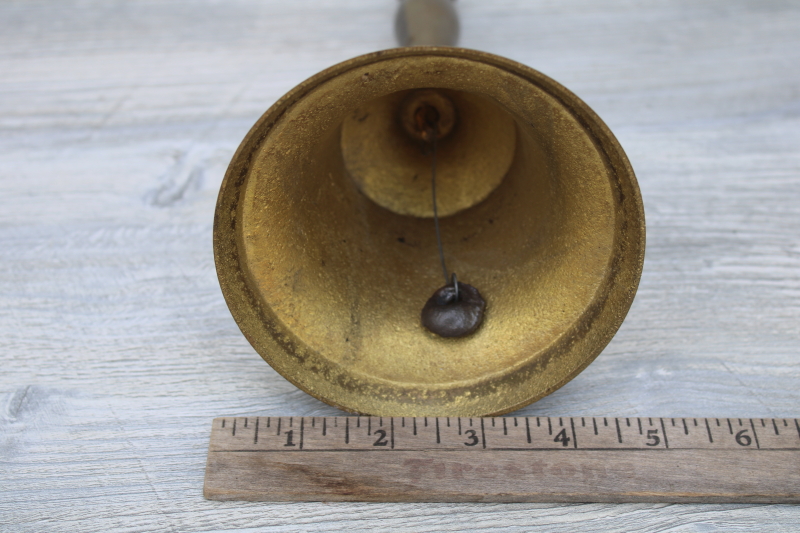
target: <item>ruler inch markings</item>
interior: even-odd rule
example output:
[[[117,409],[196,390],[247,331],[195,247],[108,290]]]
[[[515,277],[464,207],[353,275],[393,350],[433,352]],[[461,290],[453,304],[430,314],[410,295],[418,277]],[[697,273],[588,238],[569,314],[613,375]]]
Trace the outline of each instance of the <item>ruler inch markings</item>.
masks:
[[[598,417],[579,417],[548,417],[547,428],[532,424],[534,417],[511,418],[515,423],[491,428],[491,418],[463,419],[459,417],[447,427],[445,419],[436,417],[425,431],[412,432],[423,419],[403,417],[374,417],[378,426],[350,424],[350,417],[324,417],[318,427],[315,418],[300,417],[296,427],[292,417],[256,417],[245,424],[246,417],[221,417],[212,421],[204,493],[208,499],[264,501],[571,502],[691,502],[800,503],[800,419],[748,418],[622,418],[613,418],[614,424],[598,424]],[[553,441],[552,422],[558,421],[558,441]],[[571,432],[572,446],[563,446],[567,433]],[[659,427],[663,444],[654,441]],[[474,428],[465,433],[467,419]],[[344,427],[334,431],[342,418]],[[760,434],[755,420],[762,422]],[[642,435],[635,438],[641,423]]]
[[[755,429],[755,426],[752,419],[750,419],[750,423],[755,441],[757,449],[760,449],[760,446],[758,437],[757,433]]]
[[[576,433],[575,429],[574,420],[571,416],[570,418],[570,423],[572,431],[573,441],[573,448],[578,449]]]
[[[595,424],[578,425],[575,418],[563,417],[557,441],[547,437],[550,431],[541,431],[535,434],[531,418],[523,417],[517,424],[493,429],[485,424],[485,419],[472,419],[473,425],[480,424],[480,449],[485,441],[486,449],[516,448],[525,449],[563,449],[563,437],[569,434],[573,449],[648,449],[654,447],[652,436],[643,435],[643,439],[629,439],[623,430],[623,424],[614,424],[607,436],[597,426],[598,434],[593,433]],[[713,418],[698,420],[698,430],[702,427],[705,431],[689,431],[688,436],[679,425],[671,431],[665,418],[642,419],[643,425],[652,422],[651,431],[660,430],[665,448],[688,449],[738,449],[742,448],[763,449],[800,449],[800,432],[795,431],[800,424],[800,419],[764,419],[764,429],[759,430],[755,421],[760,419],[742,419],[742,428],[730,436],[719,439],[713,428]],[[324,416],[319,426],[310,424],[310,418],[299,417],[298,426],[292,425],[293,436],[289,437],[282,418],[276,417],[276,426],[281,425],[280,439],[275,438],[276,433],[265,432],[264,427],[273,425],[270,417],[254,417],[244,428],[244,417],[215,418],[212,433],[220,440],[238,443],[238,447],[245,442],[267,447],[291,443],[316,450],[332,446],[337,439],[329,442],[322,437],[334,436],[330,430],[339,424],[328,424],[329,418]],[[459,438],[464,434],[464,419],[460,420],[462,427],[461,435],[456,438],[459,419],[451,420],[451,429],[443,425],[444,419],[434,419],[429,439],[424,439],[424,433],[418,433],[422,440],[410,440],[415,420],[412,416],[404,431],[398,433],[402,419],[386,417],[379,441],[386,441],[389,449],[394,438],[394,449],[402,449],[413,444],[414,449],[457,447],[464,446],[465,441]],[[345,426],[341,437],[355,448],[376,442],[378,429],[371,432],[370,439],[364,440],[367,428],[366,424],[359,430],[361,437],[355,439],[354,426],[350,422],[350,417],[343,417]],[[780,431],[778,422],[794,423],[793,431]],[[631,430],[638,432],[638,421],[633,418]],[[738,425],[738,419],[732,419],[730,423]],[[438,436],[435,432],[438,421]]]

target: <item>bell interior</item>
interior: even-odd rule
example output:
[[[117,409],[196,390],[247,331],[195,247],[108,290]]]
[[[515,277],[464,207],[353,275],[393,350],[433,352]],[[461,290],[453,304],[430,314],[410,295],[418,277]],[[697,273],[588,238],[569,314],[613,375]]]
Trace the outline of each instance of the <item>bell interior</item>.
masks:
[[[357,388],[363,403],[331,402],[356,411],[387,414],[386,401],[392,402],[391,414],[475,413],[473,393],[479,385],[498,398],[482,403],[481,413],[499,412],[549,393],[583,368],[608,341],[578,362],[551,357],[592,321],[608,291],[618,220],[608,159],[580,119],[557,97],[530,81],[494,65],[461,58],[422,56],[387,60],[329,75],[283,103],[248,161],[236,215],[240,221],[238,238],[246,282],[256,297],[274,340],[266,359],[303,388],[329,402],[332,388]],[[487,302],[485,318],[479,330],[466,338],[444,339],[422,328],[419,314],[428,297],[444,283],[430,210],[430,158],[418,141],[408,137],[399,118],[403,102],[412,91],[434,88],[452,100],[458,116],[452,134],[441,140],[437,163],[444,180],[439,200],[446,207],[440,228],[448,267],[463,282],[476,286]],[[532,365],[549,369],[523,383],[512,375]],[[381,120],[357,122],[367,111],[384,113]],[[305,376],[285,369],[304,367]],[[365,174],[373,187],[365,191]],[[359,142],[378,148],[365,151]]]

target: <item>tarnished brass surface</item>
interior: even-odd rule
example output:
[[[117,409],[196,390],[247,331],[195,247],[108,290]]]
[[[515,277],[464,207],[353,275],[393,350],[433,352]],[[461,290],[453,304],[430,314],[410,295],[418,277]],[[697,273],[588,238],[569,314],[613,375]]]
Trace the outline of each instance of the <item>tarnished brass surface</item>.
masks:
[[[581,100],[552,80],[530,68],[490,54],[455,48],[413,47],[373,53],[331,67],[296,87],[262,116],[239,147],[224,179],[215,214],[214,245],[219,281],[232,314],[254,348],[282,375],[312,396],[351,412],[403,416],[499,414],[514,410],[556,390],[587,366],[610,341],[631,305],[641,273],[644,251],[644,216],[638,186],[625,154],[609,130]],[[478,288],[488,304],[482,326],[470,337],[449,340],[427,332],[420,322],[420,309],[442,281],[432,221],[383,207],[363,193],[347,168],[347,130],[358,111],[422,88],[435,88],[452,96],[459,118],[449,139],[456,140],[460,129],[495,131],[498,122],[513,119],[514,145],[508,170],[482,200],[440,221],[448,263],[462,281]],[[450,161],[456,167],[469,157],[488,168],[510,151],[488,143]],[[496,111],[482,124],[466,124],[468,114],[458,110],[460,101],[473,101]],[[385,123],[387,138],[402,123]],[[388,154],[387,166],[401,165]],[[480,179],[466,170],[465,181]]]

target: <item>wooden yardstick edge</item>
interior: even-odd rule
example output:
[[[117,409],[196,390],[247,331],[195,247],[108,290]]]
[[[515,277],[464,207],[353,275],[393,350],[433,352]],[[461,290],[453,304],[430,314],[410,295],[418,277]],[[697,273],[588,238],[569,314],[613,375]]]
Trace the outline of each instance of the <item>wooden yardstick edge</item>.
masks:
[[[408,419],[370,417],[217,418],[213,422],[203,495],[213,500],[285,501],[486,502],[713,502],[800,503],[800,423],[794,419],[751,419],[570,418],[500,417],[492,419]]]

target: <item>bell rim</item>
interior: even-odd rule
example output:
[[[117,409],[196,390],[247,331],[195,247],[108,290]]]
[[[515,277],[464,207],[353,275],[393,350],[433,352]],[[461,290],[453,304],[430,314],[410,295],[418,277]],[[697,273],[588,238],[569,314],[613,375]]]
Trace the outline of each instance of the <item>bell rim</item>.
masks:
[[[505,414],[530,404],[554,392],[583,371],[605,348],[619,329],[633,302],[643,270],[646,233],[643,202],[636,177],[624,150],[608,127],[586,103],[559,83],[534,69],[500,56],[464,48],[422,46],[391,49],[362,55],[332,66],[303,81],[273,104],[256,122],[237,148],[221,185],[215,212],[213,235],[215,263],[222,292],[230,311],[242,332],[263,359],[288,381],[310,395],[330,405],[352,413],[387,416],[445,416],[449,415],[488,416]],[[608,167],[618,182],[624,181],[628,188],[625,195],[628,217],[636,223],[629,228],[634,238],[628,240],[626,253],[628,279],[624,286],[614,285],[606,300],[613,300],[614,313],[605,313],[603,323],[593,326],[603,329],[602,340],[595,343],[592,350],[584,351],[569,371],[562,374],[561,379],[519,401],[464,411],[456,405],[430,403],[437,395],[436,387],[425,386],[433,395],[385,402],[376,399],[382,392],[368,393],[369,402],[352,402],[360,394],[351,392],[338,396],[321,391],[300,372],[293,372],[274,355],[276,349],[287,353],[288,347],[275,340],[281,336],[280,325],[264,323],[261,304],[248,285],[240,256],[231,262],[231,247],[238,247],[235,216],[240,189],[244,185],[253,156],[284,112],[316,87],[343,73],[385,60],[422,55],[462,58],[489,64],[521,77],[543,89],[573,114],[582,126],[598,144]],[[443,387],[446,396],[467,392],[475,386],[466,383],[458,392],[448,384]],[[309,356],[300,349],[293,356],[297,361]],[[485,384],[492,380],[493,374],[479,380]],[[341,381],[341,376],[328,378]],[[262,318],[253,320],[254,314]]]

